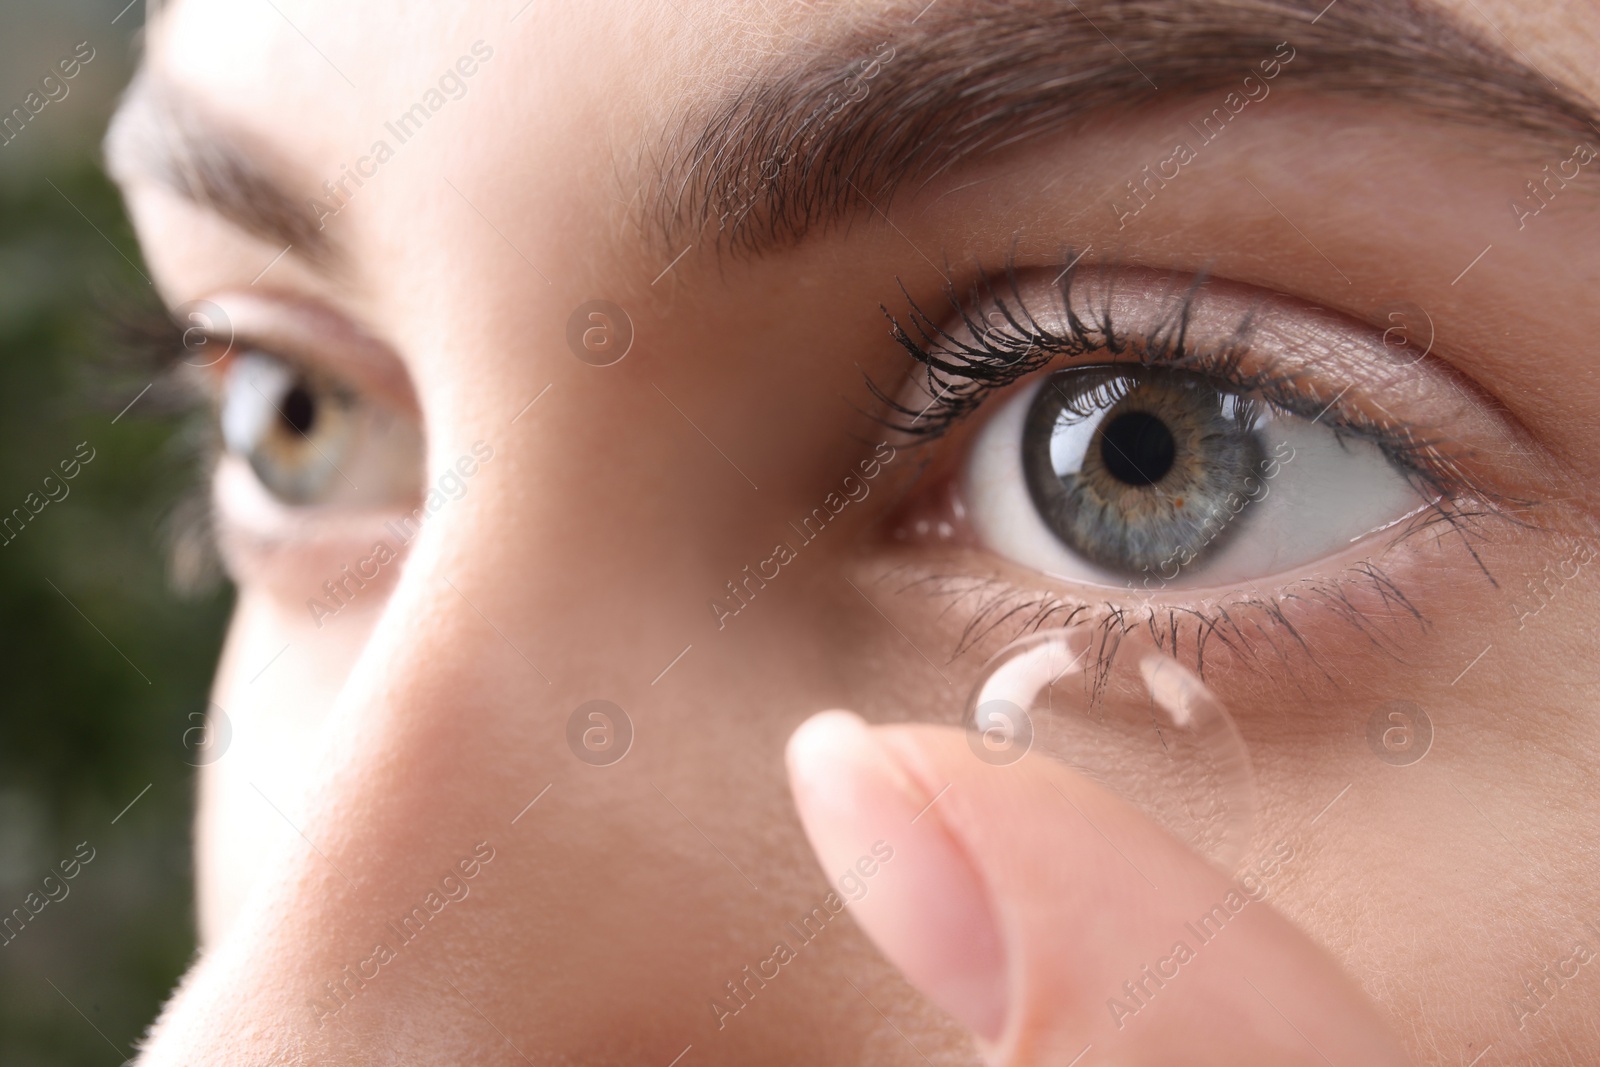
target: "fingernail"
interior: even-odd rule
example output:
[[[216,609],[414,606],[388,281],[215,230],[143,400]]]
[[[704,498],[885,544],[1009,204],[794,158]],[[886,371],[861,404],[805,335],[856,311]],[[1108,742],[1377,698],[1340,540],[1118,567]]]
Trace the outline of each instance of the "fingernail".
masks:
[[[827,875],[859,925],[880,950],[922,993],[986,1040],[997,1040],[1004,1024],[1007,993],[1002,945],[986,888],[964,852],[955,842],[930,806],[945,799],[917,784],[861,718],[844,711],[829,711],[812,717],[789,739],[787,758],[791,786],[806,833]]]

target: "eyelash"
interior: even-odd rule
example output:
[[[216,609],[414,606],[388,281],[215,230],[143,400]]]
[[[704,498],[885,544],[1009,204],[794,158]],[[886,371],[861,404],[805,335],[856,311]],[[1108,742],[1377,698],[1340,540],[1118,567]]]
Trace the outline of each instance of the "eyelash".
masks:
[[[1458,535],[1490,585],[1498,585],[1473,546],[1482,519],[1493,517],[1523,522],[1504,510],[1510,502],[1472,480],[1437,443],[1420,438],[1411,426],[1380,423],[1319,392],[1299,374],[1267,364],[1258,371],[1244,369],[1254,323],[1247,314],[1222,348],[1191,348],[1187,327],[1203,274],[1190,279],[1178,304],[1159,328],[1138,334],[1117,328],[1108,300],[1083,317],[1078,254],[1069,247],[1060,258],[1068,264],[1051,287],[1052,319],[1068,323],[1065,334],[1045,328],[1028,304],[1013,256],[997,272],[980,269],[964,295],[947,273],[943,289],[949,319],[930,314],[900,285],[908,310],[902,317],[881,305],[894,339],[924,371],[928,406],[913,408],[869,378],[866,386],[887,412],[880,421],[915,441],[931,444],[982,408],[993,395],[1050,366],[1101,353],[1134,355],[1140,367],[1167,367],[1205,374],[1279,412],[1322,420],[1336,434],[1373,443],[1431,504],[1429,510],[1402,526],[1390,547],[1431,530]],[[1267,596],[1238,593],[1227,601],[1199,606],[1092,604],[1050,592],[1023,591],[1003,579],[944,573],[924,574],[908,583],[956,606],[971,597],[978,598],[953,652],[958,656],[1010,622],[1018,635],[1088,621],[1096,628],[1096,678],[1109,668],[1122,637],[1145,629],[1157,647],[1176,657],[1190,629],[1193,663],[1203,674],[1207,642],[1214,639],[1253,660],[1258,658],[1249,629],[1263,636],[1282,660],[1296,644],[1331,681],[1282,605],[1292,600],[1321,605],[1365,634],[1376,649],[1389,651],[1374,620],[1354,605],[1352,583],[1364,583],[1389,610],[1388,617],[1428,627],[1426,618],[1380,566],[1365,560],[1335,578],[1304,579]],[[958,321],[958,337],[941,322]]]
[[[1077,624],[1092,626],[1094,666],[1085,676],[1094,687],[1107,676],[1122,639],[1143,629],[1155,648],[1181,661],[1186,643],[1194,650],[1187,655],[1199,675],[1206,676],[1206,648],[1214,640],[1257,665],[1262,662],[1260,639],[1285,667],[1295,646],[1330,683],[1338,681],[1323,665],[1284,609],[1283,602],[1296,601],[1328,610],[1367,638],[1374,649],[1400,662],[1402,658],[1379,622],[1410,622],[1425,630],[1431,625],[1390,576],[1371,561],[1363,561],[1338,577],[1302,580],[1270,597],[1237,593],[1224,602],[1197,606],[1151,605],[1136,607],[1110,602],[1094,604],[1054,593],[1020,589],[1005,579],[958,573],[930,573],[911,578],[898,591],[919,589],[935,599],[946,599],[949,611],[971,596],[977,600],[950,655],[953,660],[1012,622],[1011,640],[1048,627],[1060,629]],[[1387,616],[1377,618],[1355,606],[1352,591],[1358,581],[1377,594],[1390,610]]]
[[[924,409],[909,408],[869,379],[867,388],[894,414],[886,421],[894,429],[922,442],[937,439],[983,406],[989,396],[1061,359],[1069,361],[1099,352],[1135,354],[1140,366],[1182,369],[1211,376],[1237,392],[1252,396],[1273,410],[1306,418],[1325,418],[1335,432],[1372,443],[1424,493],[1442,498],[1483,494],[1436,443],[1419,439],[1410,426],[1388,426],[1338,404],[1341,395],[1322,397],[1301,378],[1270,366],[1253,374],[1242,369],[1253,323],[1247,316],[1224,349],[1190,348],[1186,327],[1204,275],[1195,276],[1184,291],[1183,298],[1161,327],[1142,336],[1118,330],[1107,301],[1087,322],[1076,312],[1080,271],[1071,248],[1062,255],[1070,265],[1055,281],[1052,310],[1068,322],[1068,333],[1060,334],[1040,325],[1024,296],[1013,258],[998,272],[980,272],[964,300],[948,275],[943,292],[952,312],[980,343],[973,344],[952,335],[901,287],[909,310],[906,326],[885,306],[893,337],[926,372],[932,402]],[[976,314],[976,307],[988,307],[1005,319],[1004,328]],[[937,374],[951,375],[959,381],[941,388]]]
[[[165,504],[162,532],[166,546],[169,583],[176,594],[197,599],[214,593],[227,579],[221,558],[210,489],[210,473],[221,450],[211,399],[196,370],[183,362],[185,331],[160,304],[152,302],[145,290],[113,295],[100,310],[106,342],[95,350],[100,376],[132,395],[148,384],[149,391],[127,417],[159,420],[174,425],[172,459],[178,470],[175,487]]]

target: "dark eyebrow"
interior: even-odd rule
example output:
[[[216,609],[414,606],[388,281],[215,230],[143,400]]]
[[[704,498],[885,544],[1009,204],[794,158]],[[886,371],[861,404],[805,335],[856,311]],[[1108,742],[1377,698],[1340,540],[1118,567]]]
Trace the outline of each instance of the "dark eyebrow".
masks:
[[[1206,94],[1234,90],[1286,41],[1296,54],[1271,89],[1380,99],[1476,126],[1494,126],[1523,137],[1565,135],[1599,129],[1595,104],[1425,0],[1310,0],[1304,8],[1279,0],[937,0],[919,14],[898,8],[823,44],[804,44],[771,59],[742,88],[681,119],[647,161],[660,178],[642,219],[671,255],[690,242],[752,255],[793,244],[810,232],[880,209],[907,183],[924,182],[961,163],[1028,139],[1080,129],[1090,117],[1125,116]]]
[[[109,169],[121,182],[140,177],[151,179],[180,196],[223,217],[245,231],[272,244],[288,246],[311,263],[327,265],[336,260],[336,249],[305,198],[290,193],[298,184],[270,150],[202,112],[190,99],[141,70],[128,88],[107,133],[104,147]]]

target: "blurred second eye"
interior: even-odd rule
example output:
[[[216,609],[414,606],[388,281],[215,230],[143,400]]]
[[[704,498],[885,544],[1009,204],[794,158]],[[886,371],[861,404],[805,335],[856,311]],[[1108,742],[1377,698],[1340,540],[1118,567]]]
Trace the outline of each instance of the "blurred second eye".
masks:
[[[1207,375],[1163,368],[1107,364],[1072,368],[1044,376],[1009,399],[977,436],[961,482],[967,519],[980,541],[1003,556],[1054,576],[1089,584],[1123,586],[1205,586],[1249,582],[1317,561],[1425,506],[1421,494],[1375,445],[1272,407]]]
[[[368,399],[347,385],[305,370],[265,352],[253,349],[239,354],[228,366],[223,379],[220,416],[222,437],[227,450],[247,462],[262,486],[283,504],[298,507],[321,505],[355,508],[383,508],[407,504],[419,496],[424,457],[422,432],[413,420]]]

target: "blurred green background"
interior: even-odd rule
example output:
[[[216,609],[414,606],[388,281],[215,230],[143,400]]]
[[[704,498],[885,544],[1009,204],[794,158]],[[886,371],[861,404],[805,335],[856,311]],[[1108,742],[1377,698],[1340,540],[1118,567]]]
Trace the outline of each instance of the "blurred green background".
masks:
[[[85,40],[96,50],[63,99],[49,103],[0,152],[0,515],[10,515],[84,441],[95,451],[63,500],[47,504],[0,554],[0,918],[43,897],[43,879],[83,841],[95,850],[61,900],[47,904],[0,951],[0,1065],[116,1065],[125,1061],[194,952],[189,826],[195,778],[191,713],[205,709],[208,677],[222,641],[229,591],[182,599],[169,588],[165,528],[196,476],[174,422],[159,417],[157,388],[116,418],[149,379],[108,371],[102,308],[109,302],[154,300],[120,203],[100,169],[98,143],[117,95],[131,72],[146,3],[7,0],[0,8],[0,116],[19,106],[54,64]]]

